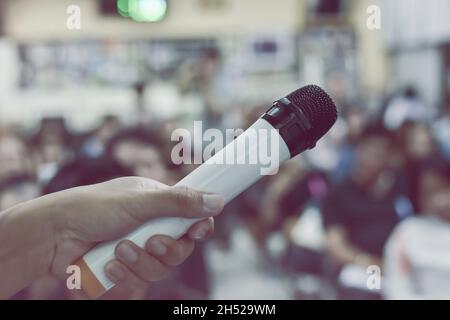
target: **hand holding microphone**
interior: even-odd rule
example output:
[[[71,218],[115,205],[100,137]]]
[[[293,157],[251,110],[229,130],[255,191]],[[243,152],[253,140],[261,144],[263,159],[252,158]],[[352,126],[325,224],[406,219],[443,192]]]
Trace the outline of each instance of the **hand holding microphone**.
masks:
[[[114,249],[114,258],[109,260],[104,267],[104,272],[116,285],[111,292],[112,296],[128,295],[133,292],[146,290],[149,282],[163,279],[172,268],[182,263],[194,250],[194,241],[207,238],[213,231],[213,216],[219,214],[225,202],[221,196],[204,193],[182,187],[170,187],[150,179],[135,177],[128,177],[113,180],[103,183],[71,189],[48,195],[19,205],[0,214],[0,240],[3,244],[0,248],[0,299],[8,297],[30,284],[33,280],[49,273],[56,276],[65,282],[69,275],[65,273],[68,266],[99,243],[122,237],[147,221],[165,217],[174,217],[195,218],[198,222],[193,225],[184,236],[177,240],[165,235],[156,235],[147,239],[144,246],[140,247],[128,240],[121,241]]]

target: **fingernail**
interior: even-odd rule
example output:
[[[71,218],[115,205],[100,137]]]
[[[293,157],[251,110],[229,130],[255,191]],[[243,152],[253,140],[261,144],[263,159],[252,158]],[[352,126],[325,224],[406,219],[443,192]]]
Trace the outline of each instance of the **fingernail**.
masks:
[[[106,268],[106,271],[111,280],[116,282],[121,280],[123,279],[125,274],[123,269],[122,268],[119,264],[113,262],[113,263],[108,264]]]
[[[154,254],[160,256],[166,255],[167,249],[164,243],[163,244],[160,240],[154,239],[156,240],[151,240],[149,246],[149,251]]]
[[[201,240],[205,239],[205,238],[209,231],[209,228],[205,227],[200,227],[199,229],[194,232],[193,237],[196,240]]]
[[[122,260],[127,263],[134,263],[138,260],[138,256],[137,252],[128,244],[124,243],[119,245],[116,252],[119,259]]]
[[[224,199],[223,197],[219,195],[209,194],[204,194],[203,197],[203,205],[205,210],[211,213],[219,213],[222,209],[224,205]]]

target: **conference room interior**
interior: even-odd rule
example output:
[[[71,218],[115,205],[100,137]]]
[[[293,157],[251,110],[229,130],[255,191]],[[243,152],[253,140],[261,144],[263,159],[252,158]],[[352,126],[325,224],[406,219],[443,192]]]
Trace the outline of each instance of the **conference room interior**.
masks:
[[[450,298],[450,88],[450,1],[441,0],[166,0],[167,10],[156,22],[136,22],[117,13],[115,0],[0,0],[0,212],[17,204],[53,192],[130,175],[143,176],[173,185],[195,168],[195,164],[175,164],[170,155],[178,141],[172,137],[177,127],[192,131],[196,121],[201,121],[203,130],[247,128],[280,97],[307,84],[318,84],[335,100],[339,115],[336,123],[315,148],[283,164],[277,175],[267,175],[231,202],[215,221],[215,233],[208,241],[198,244],[192,256],[166,279],[119,299],[409,299]],[[49,276],[38,280],[11,299],[85,299],[82,291],[66,289],[65,283]],[[192,154],[201,153],[206,141],[198,148],[192,147]]]

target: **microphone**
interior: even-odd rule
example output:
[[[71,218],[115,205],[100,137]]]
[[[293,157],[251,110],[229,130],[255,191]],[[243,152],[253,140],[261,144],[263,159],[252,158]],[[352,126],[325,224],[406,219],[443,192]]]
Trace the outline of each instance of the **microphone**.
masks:
[[[316,85],[308,85],[293,92],[281,99],[274,102],[272,106],[247,130],[175,185],[223,195],[227,203],[261,178],[263,166],[261,163],[228,163],[224,160],[230,155],[235,155],[240,159],[252,158],[260,148],[267,148],[267,144],[278,157],[278,165],[308,149],[312,149],[316,143],[333,125],[337,119],[337,112],[335,104],[326,92]],[[193,219],[173,217],[169,218],[160,218],[149,221],[121,239],[99,244],[87,253],[74,264],[80,268],[82,289],[91,298],[98,298],[115,285],[109,280],[104,271],[106,264],[115,258],[114,249],[121,240],[128,239],[143,248],[147,240],[156,234],[167,235],[177,239],[184,235],[190,227],[201,219]],[[254,138],[254,132],[261,130],[272,133],[269,137],[258,139],[257,143],[244,143]]]

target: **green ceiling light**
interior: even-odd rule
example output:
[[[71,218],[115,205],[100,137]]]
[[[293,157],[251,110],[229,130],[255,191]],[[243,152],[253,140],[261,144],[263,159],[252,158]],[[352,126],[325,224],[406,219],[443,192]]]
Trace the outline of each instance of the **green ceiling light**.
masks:
[[[128,18],[130,17],[128,13],[128,0],[118,0],[117,5],[118,13],[124,17]]]
[[[119,14],[125,17],[129,17],[135,21],[140,22],[157,22],[162,20],[166,16],[167,12],[167,0],[118,0],[117,7]]]

